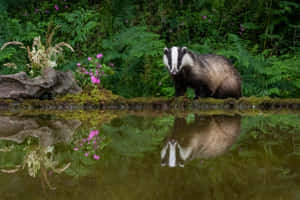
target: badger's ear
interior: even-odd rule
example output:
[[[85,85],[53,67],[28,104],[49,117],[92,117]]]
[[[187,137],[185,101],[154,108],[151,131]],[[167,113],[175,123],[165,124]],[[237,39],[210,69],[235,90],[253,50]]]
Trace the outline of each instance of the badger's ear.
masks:
[[[182,52],[184,55],[187,51],[187,47],[182,47]]]
[[[164,54],[167,54],[169,50],[166,46],[164,49]]]

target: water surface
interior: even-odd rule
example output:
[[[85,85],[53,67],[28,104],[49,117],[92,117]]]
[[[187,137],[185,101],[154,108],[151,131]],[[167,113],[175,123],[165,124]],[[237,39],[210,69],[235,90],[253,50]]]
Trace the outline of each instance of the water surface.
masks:
[[[300,199],[300,115],[295,114],[242,116],[236,115],[197,115],[192,113],[179,115],[165,114],[109,114],[100,112],[95,115],[83,119],[74,115],[67,117],[63,115],[38,114],[40,115],[11,114],[0,116],[0,199],[6,200],[17,199],[27,200],[42,199],[131,199],[225,199]]]

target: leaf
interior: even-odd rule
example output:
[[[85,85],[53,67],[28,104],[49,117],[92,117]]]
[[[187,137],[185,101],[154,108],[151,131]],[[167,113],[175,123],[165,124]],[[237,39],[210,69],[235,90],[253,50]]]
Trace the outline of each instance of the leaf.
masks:
[[[260,27],[260,26],[256,24],[251,22],[246,22],[248,23],[243,23],[243,27],[246,29],[253,30],[259,29]]]

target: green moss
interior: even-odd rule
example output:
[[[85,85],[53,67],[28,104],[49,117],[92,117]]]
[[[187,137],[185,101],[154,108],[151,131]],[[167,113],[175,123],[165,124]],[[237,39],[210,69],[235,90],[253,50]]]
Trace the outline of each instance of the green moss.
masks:
[[[156,103],[161,102],[166,102],[171,100],[174,98],[162,97],[138,97],[136,98],[128,99],[127,102],[134,103],[149,103],[158,102]]]
[[[83,93],[75,95],[65,95],[67,96],[57,98],[55,101],[60,102],[66,102],[85,103],[93,103],[106,102],[104,103],[119,101],[124,101],[124,98],[120,96],[112,94],[113,93],[109,90],[103,89],[91,89],[93,90],[83,92]]]

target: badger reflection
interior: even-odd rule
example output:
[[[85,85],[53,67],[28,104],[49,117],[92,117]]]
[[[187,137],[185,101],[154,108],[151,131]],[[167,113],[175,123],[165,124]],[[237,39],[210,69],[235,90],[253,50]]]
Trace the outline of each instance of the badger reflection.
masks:
[[[199,158],[209,158],[214,157],[220,155],[224,153],[232,146],[240,132],[240,116],[225,116],[195,116],[195,120],[189,124],[184,118],[176,118],[174,126],[171,131],[170,136],[166,140],[165,144],[161,151],[161,165],[164,166],[174,167],[179,166],[183,168],[185,161],[194,159]]]

